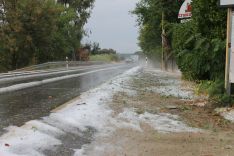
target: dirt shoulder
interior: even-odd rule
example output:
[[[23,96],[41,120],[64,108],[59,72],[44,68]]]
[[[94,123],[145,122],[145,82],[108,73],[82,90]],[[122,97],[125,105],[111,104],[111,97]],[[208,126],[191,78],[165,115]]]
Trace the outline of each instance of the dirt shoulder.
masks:
[[[153,69],[142,69],[127,82],[120,84],[115,84],[121,86],[122,90],[114,95],[112,100],[108,106],[112,111],[112,116],[116,122],[110,122],[110,126],[115,129],[112,133],[102,136],[97,137],[94,142],[90,146],[86,148],[86,155],[115,156],[201,156],[231,156],[234,152],[234,125],[214,112],[212,108],[207,105],[203,106],[207,99],[200,97],[196,97],[193,92],[193,85],[188,82],[182,82],[179,75],[166,73]]]

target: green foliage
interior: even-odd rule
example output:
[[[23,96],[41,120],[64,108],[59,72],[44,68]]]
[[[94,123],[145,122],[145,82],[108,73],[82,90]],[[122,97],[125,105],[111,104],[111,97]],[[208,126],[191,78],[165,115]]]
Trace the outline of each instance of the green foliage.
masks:
[[[99,43],[94,42],[94,43],[89,42],[91,43],[87,43],[83,46],[86,48],[90,51],[92,55],[107,54],[116,54],[117,53],[116,50],[110,48],[108,49],[101,49]]]
[[[200,81],[198,86],[199,92],[197,93],[205,93],[211,96],[215,96],[218,95],[223,94],[224,90],[225,92],[224,86],[224,82],[221,80],[212,81],[208,81],[204,80],[206,81]]]
[[[230,105],[232,98],[228,95],[225,92],[224,85],[224,81],[222,80],[218,80],[214,81],[200,81],[198,84],[197,89],[197,93],[200,94],[204,94],[209,95],[211,101],[212,99],[213,103],[220,107],[221,106],[226,106]]]
[[[90,48],[91,50],[90,49],[92,55],[93,53],[94,55],[99,53],[99,52],[101,49],[99,43],[94,42],[90,47],[92,48]]]
[[[156,54],[156,52],[162,53],[158,50],[161,45],[161,26],[163,25],[166,32],[166,35],[178,65],[183,74],[184,78],[192,80],[209,80],[222,79],[224,75],[225,45],[226,23],[226,16],[225,9],[218,8],[217,0],[197,0],[192,2],[192,12],[193,16],[191,21],[186,23],[179,23],[177,16],[182,2],[167,0],[141,0],[137,5],[133,13],[137,15],[140,28],[139,44],[142,49],[147,55]],[[162,21],[162,14],[164,14],[164,24]]]
[[[179,8],[181,4],[181,2],[179,3],[174,0],[141,0],[137,5],[134,11],[133,12],[138,18],[138,24],[140,28],[140,34],[138,39],[139,41],[139,45],[145,54],[151,56],[153,55],[160,56],[161,51],[157,50],[161,48],[162,39],[161,38],[162,31],[161,30],[162,24],[163,24],[166,31],[167,36],[170,37],[172,32],[171,22],[175,23],[178,22],[177,16]],[[165,17],[164,23],[162,23],[162,13],[164,13],[164,17]]]
[[[225,63],[225,55],[226,21],[226,9],[223,9],[218,6],[217,0],[193,0],[192,5],[192,19],[188,22],[184,23],[180,23],[177,18],[177,14],[182,3],[177,1],[163,0],[141,0],[137,5],[134,13],[137,15],[140,28],[139,44],[146,55],[155,54],[156,51],[160,53],[159,47],[161,47],[161,28],[163,24],[166,34],[166,36],[170,45],[169,45],[177,62],[178,66],[182,73],[184,78],[200,82],[202,80],[206,80],[201,83],[199,88],[206,91],[212,98],[224,105],[230,102],[230,98],[225,93],[223,86]],[[161,22],[163,12],[165,17],[164,23]]]
[[[48,47],[52,44],[51,40],[53,32],[56,31],[56,23],[59,16],[62,10],[59,6],[55,5],[55,2],[49,1],[44,2],[42,1],[33,1],[23,0],[19,2],[17,1],[12,1],[6,2],[4,9],[6,11],[4,19],[3,18],[4,23],[1,28],[2,34],[1,32],[2,51],[1,56],[5,62],[6,68],[13,69],[24,66],[29,64],[33,61],[32,59],[39,55],[43,52],[47,55],[49,55],[49,51]]]
[[[53,0],[38,0],[4,1],[0,0],[0,4],[5,9],[0,11],[0,62],[0,70],[11,70],[32,64],[41,63],[49,61],[62,60],[80,46],[80,42],[85,32],[82,28],[86,22],[93,4],[93,0],[73,0],[69,1],[71,4],[69,8],[65,8],[63,4],[57,3]]]
[[[183,24],[174,24],[173,38],[172,42],[173,52],[176,57],[178,65],[183,74],[186,79],[197,80],[214,80],[217,78],[221,79],[224,75],[225,51],[225,41],[218,38],[210,39],[206,38],[201,34],[196,32],[193,21]]]
[[[172,44],[174,55],[176,56],[178,65],[182,72],[185,78],[189,79],[198,80],[211,80],[222,79],[224,78],[225,56],[225,47],[226,19],[226,15],[225,11],[219,8],[216,0],[197,0],[192,3],[193,10],[192,11],[193,16],[191,21],[183,24],[174,24],[173,36],[172,40]]]
[[[226,18],[227,20],[226,13],[226,9],[220,8],[218,5],[218,4],[217,0],[196,0],[192,2],[192,12],[193,16],[192,18],[195,24],[196,33],[197,32],[198,32],[202,34],[204,36],[210,39],[219,38],[217,39],[224,40],[226,37]]]
[[[117,54],[100,54],[96,55],[91,55],[90,58],[91,61],[95,61],[110,62],[115,62],[119,61],[119,58]]]
[[[153,54],[151,53],[159,54],[157,53],[155,52],[159,52],[154,50],[157,49],[161,43],[161,38],[158,38],[158,36],[160,32],[161,31],[157,30],[150,25],[147,25],[147,24],[143,26],[142,27],[140,31],[139,41],[139,45],[143,50],[144,48],[144,53],[148,55]],[[161,53],[160,51],[159,53]]]

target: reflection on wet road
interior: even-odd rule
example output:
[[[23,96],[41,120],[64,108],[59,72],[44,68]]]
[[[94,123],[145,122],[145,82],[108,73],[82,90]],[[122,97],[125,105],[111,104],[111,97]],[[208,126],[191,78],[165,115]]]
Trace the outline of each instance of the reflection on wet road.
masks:
[[[45,71],[36,71],[29,73],[17,74],[19,75],[12,74],[5,76],[0,75],[0,88],[6,87],[21,83],[26,83],[34,81],[40,81],[46,79],[68,75],[75,74],[77,74],[85,72],[96,69],[111,67],[113,67],[113,65],[109,64],[105,65],[100,65],[86,66],[77,68],[65,69],[64,68],[59,70]],[[121,65],[120,63],[119,65]]]
[[[56,82],[32,88],[29,88],[13,92],[0,95],[0,135],[4,132],[3,128],[11,125],[15,125],[19,126],[27,121],[40,118],[49,114],[51,110],[79,95],[80,93],[88,90],[93,87],[97,86],[111,78],[121,73],[134,66],[133,64],[129,64],[118,67],[118,69],[101,71],[85,75]]]

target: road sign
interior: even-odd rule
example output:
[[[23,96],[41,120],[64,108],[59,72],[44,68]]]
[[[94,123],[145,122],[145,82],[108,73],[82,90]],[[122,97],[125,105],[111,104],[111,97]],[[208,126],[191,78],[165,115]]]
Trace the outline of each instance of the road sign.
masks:
[[[185,0],[180,9],[178,16],[179,19],[191,18],[192,16],[192,8],[191,4],[192,0]]]
[[[233,7],[234,7],[234,0],[220,0],[220,6],[225,7],[230,7],[228,8]]]

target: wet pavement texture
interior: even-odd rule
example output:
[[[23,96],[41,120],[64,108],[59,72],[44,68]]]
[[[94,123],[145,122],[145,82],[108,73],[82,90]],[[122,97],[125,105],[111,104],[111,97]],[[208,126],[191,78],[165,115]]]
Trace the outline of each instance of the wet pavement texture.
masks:
[[[113,65],[100,65],[98,66],[92,66],[86,67],[88,66],[81,68],[73,69],[58,71],[47,72],[43,73],[31,74],[26,74],[14,77],[12,77],[16,79],[10,80],[4,80],[2,82],[0,78],[0,88],[7,87],[13,85],[15,85],[21,83],[26,83],[36,81],[40,81],[46,79],[57,77],[69,75],[74,74],[78,74],[86,72],[97,69],[100,69],[104,67],[106,68],[109,67],[113,67]],[[56,73],[59,72],[61,73]]]
[[[81,76],[52,83],[36,87],[30,88],[25,89],[13,92],[0,95],[0,134],[3,134],[5,132],[4,128],[12,125],[21,126],[26,122],[31,120],[38,119],[49,114],[51,110],[78,96],[82,93],[90,89],[99,85],[115,76],[119,75],[128,69],[135,66],[134,64],[128,64],[121,66],[117,69],[112,69],[89,74]]]

